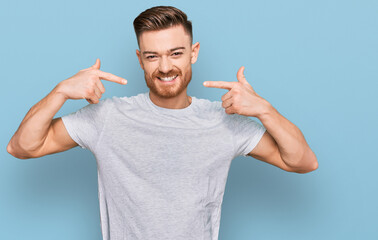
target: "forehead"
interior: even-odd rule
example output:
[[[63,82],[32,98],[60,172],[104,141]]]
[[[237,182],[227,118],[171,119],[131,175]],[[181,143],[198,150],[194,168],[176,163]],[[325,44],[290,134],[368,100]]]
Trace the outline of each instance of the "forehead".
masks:
[[[177,25],[179,26],[174,26],[170,28],[161,30],[153,31],[147,31],[142,33],[139,38],[140,50],[145,51],[153,51],[162,52],[177,47],[185,47],[190,46],[191,41],[190,38],[190,34],[186,33],[182,25]]]

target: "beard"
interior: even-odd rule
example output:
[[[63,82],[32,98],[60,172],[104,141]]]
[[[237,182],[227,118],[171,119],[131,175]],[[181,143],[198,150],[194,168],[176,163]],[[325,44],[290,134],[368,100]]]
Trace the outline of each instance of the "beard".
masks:
[[[145,72],[145,79],[147,86],[151,92],[161,98],[172,98],[177,96],[183,92],[187,87],[191,80],[192,74],[191,66],[188,72],[184,77],[180,69],[176,68],[167,73],[163,73],[157,70],[150,76]],[[162,82],[160,83],[161,80],[157,79],[158,77],[161,78],[173,76],[177,76],[174,84],[166,85]]]

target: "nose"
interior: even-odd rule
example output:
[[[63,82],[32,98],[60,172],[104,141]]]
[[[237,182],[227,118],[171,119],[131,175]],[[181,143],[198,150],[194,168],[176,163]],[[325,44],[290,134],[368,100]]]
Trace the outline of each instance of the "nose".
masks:
[[[164,56],[160,58],[159,65],[159,71],[165,73],[167,73],[171,71],[172,69],[172,65],[169,59],[167,58],[169,57]]]

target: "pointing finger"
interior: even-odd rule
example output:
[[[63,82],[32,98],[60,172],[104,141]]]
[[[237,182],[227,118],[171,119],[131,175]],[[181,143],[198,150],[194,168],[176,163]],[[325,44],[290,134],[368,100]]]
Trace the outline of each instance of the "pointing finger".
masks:
[[[100,71],[102,70],[98,70],[94,73],[97,73],[95,74],[101,78],[101,79],[110,81],[121,84],[127,84],[127,80],[113,74],[106,72]]]
[[[206,87],[221,88],[231,90],[234,85],[234,83],[233,82],[217,81],[206,81],[202,84]]]

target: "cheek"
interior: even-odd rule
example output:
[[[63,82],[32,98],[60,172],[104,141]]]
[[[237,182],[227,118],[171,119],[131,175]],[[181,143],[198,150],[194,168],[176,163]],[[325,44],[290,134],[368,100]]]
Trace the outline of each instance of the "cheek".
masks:
[[[145,74],[151,77],[153,75],[157,68],[157,67],[153,65],[155,64],[148,63],[144,65],[144,68]]]
[[[176,65],[179,68],[183,71],[183,74],[192,68],[191,67],[190,57],[188,58],[183,58],[178,61]]]

